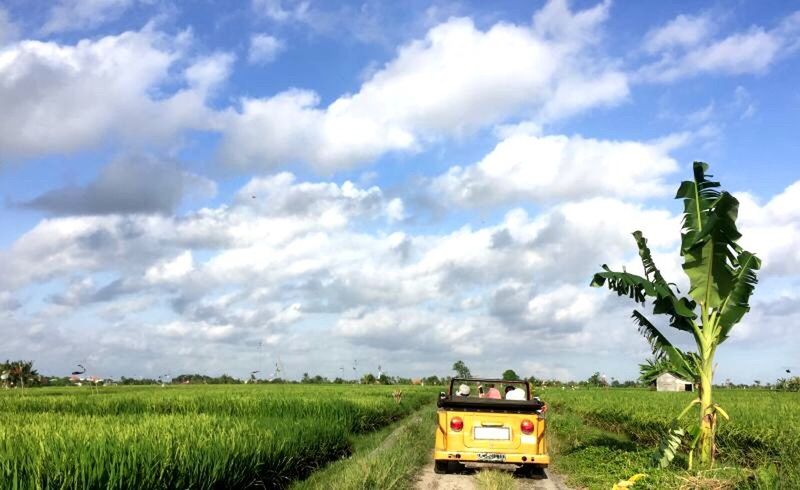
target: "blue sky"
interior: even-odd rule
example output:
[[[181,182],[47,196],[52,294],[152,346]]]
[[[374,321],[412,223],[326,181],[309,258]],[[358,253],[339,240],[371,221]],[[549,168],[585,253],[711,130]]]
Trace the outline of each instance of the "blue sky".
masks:
[[[800,175],[797,116],[800,105],[800,10],[788,2],[407,2],[282,0],[162,2],[138,0],[61,0],[51,3],[6,0],[0,8],[0,330],[6,339],[0,357],[35,359],[44,372],[58,374],[85,360],[101,376],[270,371],[279,357],[292,377],[307,371],[333,377],[358,358],[360,369],[412,376],[446,372],[455,359],[464,359],[476,372],[494,376],[509,367],[527,375],[581,379],[598,370],[610,377],[633,378],[649,349],[628,319],[631,305],[586,286],[600,263],[638,268],[631,232],[640,227],[650,239],[662,267],[677,284],[684,284],[677,252],[680,204],[670,198],[695,159],[711,162],[713,174],[740,198],[743,244],[763,257],[765,265],[750,315],[720,352],[719,378],[772,381],[797,362],[800,346],[792,327],[800,320]]]

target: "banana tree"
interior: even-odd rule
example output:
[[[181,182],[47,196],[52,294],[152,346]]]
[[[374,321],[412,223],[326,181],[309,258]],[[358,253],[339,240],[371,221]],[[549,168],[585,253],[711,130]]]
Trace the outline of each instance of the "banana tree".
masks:
[[[709,180],[707,163],[693,162],[694,180],[682,182],[675,197],[684,203],[680,252],[683,257],[683,269],[689,280],[688,296],[682,296],[674,284],[668,283],[654,263],[647,241],[639,230],[633,233],[644,269],[644,276],[611,270],[606,264],[602,266],[603,271],[594,275],[591,285],[598,288],[604,285],[619,295],[626,295],[644,307],[650,301],[653,314],[668,316],[670,327],[691,335],[696,345],[696,352],[682,352],[640,311],[634,310],[632,315],[640,331],[650,344],[656,361],[667,365],[670,372],[695,382],[698,396],[681,414],[697,404],[700,408],[698,428],[692,450],[699,441],[701,464],[712,465],[715,454],[715,438],[718,414],[727,419],[727,415],[712,399],[715,351],[729,336],[732,329],[750,309],[749,300],[755,287],[761,262],[753,253],[744,250],[737,243],[741,235],[737,229],[738,201],[728,192],[720,191],[720,184]]]

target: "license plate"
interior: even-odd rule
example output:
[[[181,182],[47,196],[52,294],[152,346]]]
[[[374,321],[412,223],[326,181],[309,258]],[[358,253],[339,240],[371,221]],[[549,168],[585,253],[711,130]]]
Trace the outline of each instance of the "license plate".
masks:
[[[476,440],[510,440],[510,432],[508,427],[475,427],[473,438]]]
[[[485,462],[505,462],[505,454],[497,453],[478,453],[477,456],[478,461]]]

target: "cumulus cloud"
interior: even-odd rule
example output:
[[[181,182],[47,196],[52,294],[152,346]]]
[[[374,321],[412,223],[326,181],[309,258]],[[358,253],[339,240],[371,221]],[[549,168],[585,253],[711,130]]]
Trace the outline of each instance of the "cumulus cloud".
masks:
[[[96,180],[84,186],[73,186],[52,190],[19,205],[25,208],[41,210],[57,215],[152,213],[170,213],[180,204],[183,199],[190,196],[211,197],[216,193],[216,184],[207,178],[185,171],[175,162],[161,162],[149,156],[121,157],[102,169]]]
[[[797,49],[797,35],[800,30],[800,12],[794,12],[781,21],[778,26],[768,30],[761,26],[753,26],[748,30],[732,34],[720,39],[708,39],[710,32],[709,23],[705,16],[696,17],[678,16],[664,26],[648,33],[645,39],[645,49],[660,56],[659,60],[643,66],[638,73],[638,77],[645,81],[660,82],[669,82],[706,72],[732,75],[763,73],[782,56]]]
[[[426,351],[446,349],[456,355],[466,355],[473,356],[483,354],[491,338],[490,330],[491,323],[484,318],[458,318],[452,315],[413,309],[402,310],[382,308],[374,310],[355,309],[344,312],[337,323],[334,332],[357,343],[385,350],[391,349]]]
[[[396,230],[387,220],[392,202],[379,187],[364,188],[348,183],[302,181],[289,173],[251,179],[229,203],[180,216],[154,215],[58,217],[44,220],[0,254],[0,301],[14,308],[0,315],[0,329],[16,328],[19,317],[46,330],[57,316],[60,324],[78,322],[95,331],[104,352],[136,358],[157,356],[172,344],[170,365],[193,366],[260,342],[285,355],[284,360],[301,367],[311,355],[333,376],[342,358],[365,356],[430,370],[419,354],[440,363],[457,356],[488,370],[493,366],[485,358],[498,352],[512,366],[529,357],[528,347],[517,340],[534,335],[542,354],[536,361],[555,360],[567,350],[580,355],[627,357],[633,362],[647,354],[647,346],[626,319],[631,305],[602,290],[589,289],[588,282],[601,263],[638,272],[642,270],[630,232],[639,228],[647,236],[663,274],[683,287],[678,246],[680,215],[649,204],[627,202],[611,197],[568,200],[543,207],[536,216],[516,208],[494,223],[428,233]],[[762,205],[742,194],[741,230],[759,243],[743,243],[765,257],[765,277],[773,273],[770,263],[790,264],[777,274],[791,273],[794,255],[792,233],[797,233],[795,184]],[[40,308],[13,296],[11,291],[50,281],[53,293]],[[237,361],[244,371],[256,358],[240,354]],[[766,308],[778,316],[785,306],[777,303]],[[151,318],[141,327],[137,318]],[[576,372],[570,365],[558,372]]]
[[[763,274],[774,276],[791,276],[800,274],[800,250],[797,245],[800,241],[800,180],[788,186],[784,191],[761,204],[756,197],[748,193],[741,193],[736,195],[740,202],[739,227],[743,237],[740,242],[743,247],[759,255],[763,262]]]
[[[80,30],[90,29],[117,19],[134,4],[134,0],[58,0],[50,9],[46,21],[41,30],[43,34],[49,34]]]
[[[383,192],[376,185],[365,190],[348,181],[340,185],[329,182],[296,182],[296,177],[292,174],[285,172],[268,177],[259,177],[251,179],[237,194],[237,202],[255,209],[260,214],[265,215],[311,219],[319,217],[322,222],[330,224],[345,224],[353,218],[374,218],[384,215],[392,219],[396,217],[398,203],[394,200],[388,202],[384,199]]]
[[[547,120],[558,119],[595,106],[617,103],[628,95],[626,76],[608,63],[593,60],[586,52],[606,16],[607,4],[602,4],[586,11],[570,12],[561,1],[553,1],[539,12],[533,25],[496,24],[485,31],[479,30],[469,18],[453,18],[430,29],[424,39],[413,41],[400,48],[395,58],[371,76],[355,94],[342,96],[326,107],[319,107],[319,97],[312,91],[293,89],[268,98],[241,100],[239,109],[228,113],[219,159],[227,164],[244,168],[270,168],[298,161],[307,163],[323,171],[332,171],[367,162],[389,151],[414,151],[436,138],[464,134],[522,112]]]
[[[267,34],[259,33],[251,36],[248,54],[248,61],[253,64],[266,64],[274,61],[277,57],[285,48],[285,43],[273,36]]]
[[[645,35],[644,49],[652,54],[675,48],[695,46],[704,41],[714,32],[714,26],[710,14],[706,14],[694,16],[681,14],[662,26],[651,30]]]
[[[156,32],[149,26],[139,31],[80,41],[73,45],[28,40],[9,45],[0,54],[0,146],[0,160],[79,151],[95,146],[113,136],[127,143],[172,145],[176,136],[186,129],[209,129],[213,127],[213,113],[206,107],[206,101],[215,85],[227,76],[232,60],[230,56],[218,54],[186,62],[186,51],[191,43],[191,35],[187,31],[173,37]],[[156,95],[167,82],[176,83],[171,72],[182,67],[185,71],[176,73],[182,89]]]
[[[679,165],[667,153],[680,142],[672,138],[651,142],[600,140],[575,136],[554,135],[542,136],[515,132],[499,142],[496,147],[479,162],[465,167],[456,166],[431,181],[431,193],[451,204],[474,207],[506,202],[525,201],[541,202],[587,198],[598,196],[614,196],[636,199],[662,197],[673,190],[664,183],[664,177],[676,171]]]

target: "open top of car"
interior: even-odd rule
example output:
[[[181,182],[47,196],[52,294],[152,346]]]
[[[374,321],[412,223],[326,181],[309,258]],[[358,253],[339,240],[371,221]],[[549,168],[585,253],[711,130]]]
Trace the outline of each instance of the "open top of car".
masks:
[[[450,384],[448,392],[441,392],[437,404],[438,408],[480,411],[506,411],[523,413],[538,412],[546,406],[542,401],[532,395],[529,384],[525,381],[514,381],[486,378],[452,378]],[[481,387],[495,386],[512,387],[523,390],[525,394],[523,399],[490,398],[486,396],[482,396]],[[459,393],[459,386],[469,386],[468,394]]]
[[[486,378],[452,378],[448,391],[441,392],[437,404],[438,408],[436,442],[434,454],[436,472],[447,472],[457,469],[465,463],[502,463],[520,465],[527,468],[544,468],[550,463],[544,436],[546,405],[532,394],[528,382]]]

